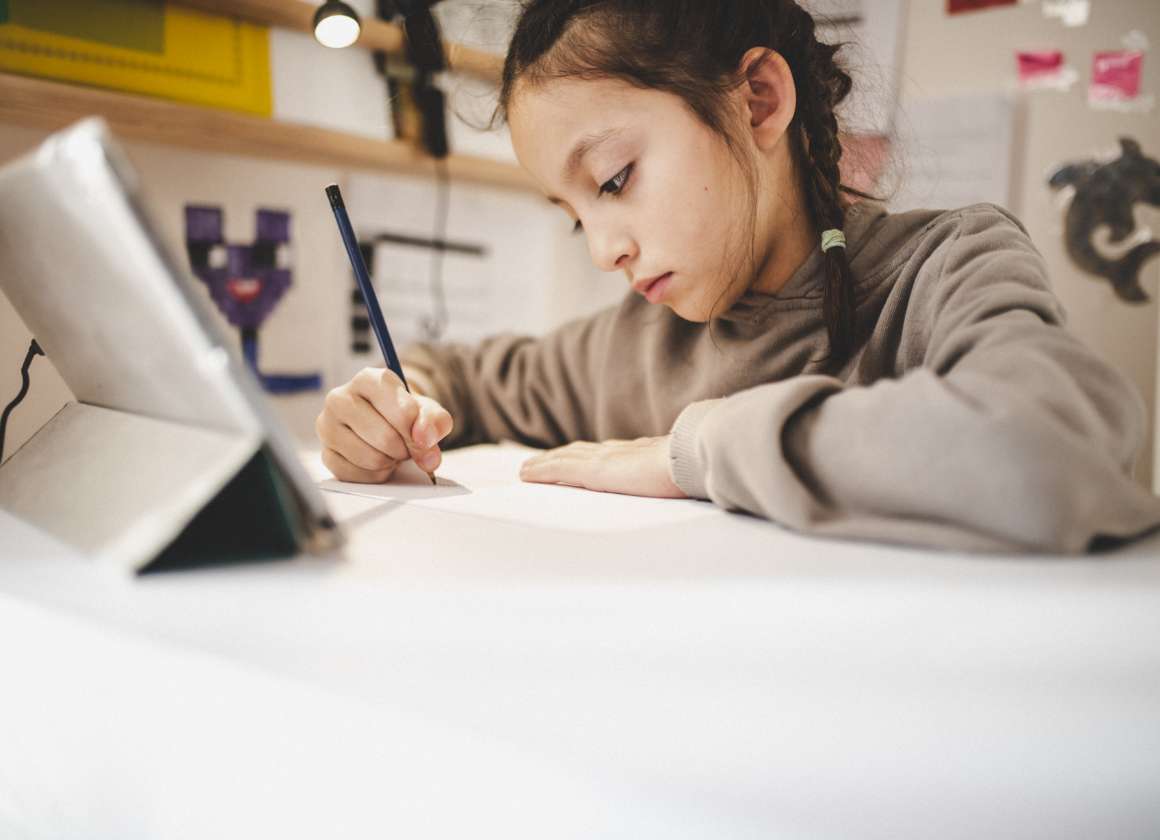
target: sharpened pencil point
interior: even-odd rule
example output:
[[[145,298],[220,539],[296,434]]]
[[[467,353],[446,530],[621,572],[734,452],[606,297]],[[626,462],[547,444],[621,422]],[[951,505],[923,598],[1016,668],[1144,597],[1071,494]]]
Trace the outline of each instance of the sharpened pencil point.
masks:
[[[437,481],[434,472],[428,472],[427,474],[431,481],[432,485],[437,485]]]

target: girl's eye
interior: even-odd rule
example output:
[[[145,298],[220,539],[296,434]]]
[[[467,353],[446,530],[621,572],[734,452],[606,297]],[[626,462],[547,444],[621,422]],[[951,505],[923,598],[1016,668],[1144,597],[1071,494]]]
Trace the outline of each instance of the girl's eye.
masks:
[[[620,194],[626,185],[633,169],[634,164],[629,164],[611,179],[603,184],[600,188],[598,193],[599,197],[608,194],[615,196]]]
[[[601,197],[607,194],[615,197],[621,194],[625,188],[634,170],[635,164],[631,163],[626,166],[612,178],[600,186],[597,197]],[[573,234],[581,234],[584,230],[582,222],[577,220],[574,225],[572,230]]]

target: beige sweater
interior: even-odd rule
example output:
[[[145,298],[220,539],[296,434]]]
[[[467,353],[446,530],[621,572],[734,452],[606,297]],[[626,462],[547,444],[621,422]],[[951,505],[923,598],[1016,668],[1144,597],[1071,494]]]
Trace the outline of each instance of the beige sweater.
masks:
[[[671,476],[686,493],[732,510],[747,511],[801,532],[972,550],[1084,552],[1096,537],[1128,537],[1160,524],[1160,502],[1130,478],[1146,425],[1143,403],[1128,382],[1064,330],[1061,306],[1050,290],[1045,265],[1018,221],[997,206],[979,205],[951,212],[888,213],[874,203],[854,206],[846,227],[864,343],[840,370],[828,370],[821,302],[821,252],[814,253],[776,296],[748,293],[712,324],[690,323],[632,293],[618,306],[566,325],[541,338],[501,335],[474,346],[414,345],[403,354],[403,363],[421,375],[457,422],[447,447],[507,438],[545,448],[576,440],[622,439],[671,433]]]

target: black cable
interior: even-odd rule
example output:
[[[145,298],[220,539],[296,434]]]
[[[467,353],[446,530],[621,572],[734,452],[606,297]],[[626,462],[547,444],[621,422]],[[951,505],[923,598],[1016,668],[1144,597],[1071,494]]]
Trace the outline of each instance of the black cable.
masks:
[[[444,291],[443,276],[444,253],[447,245],[447,228],[449,209],[450,178],[446,159],[440,158],[435,160],[437,182],[436,211],[433,249],[430,273],[430,284],[432,299],[433,315],[422,320],[422,326],[427,341],[439,341],[449,327],[449,315]]]
[[[2,461],[6,428],[10,414],[25,397],[28,392],[30,385],[29,369],[34,357],[38,355],[44,356],[44,352],[35,339],[32,340],[21,368],[22,385],[17,395],[7,406],[0,415],[0,461]]]
[[[376,14],[380,19],[389,20],[402,17],[405,36],[404,50],[408,63],[415,71],[410,83],[410,92],[415,106],[421,115],[422,144],[434,160],[437,184],[434,242],[430,268],[430,290],[432,298],[432,313],[420,319],[420,327],[427,341],[439,341],[449,327],[449,314],[444,293],[443,272],[449,204],[450,178],[446,160],[449,150],[446,126],[445,94],[435,83],[435,75],[447,69],[441,30],[430,8],[440,0],[376,0]],[[393,113],[396,84],[388,69],[388,56],[376,51],[374,59],[377,71],[385,77]]]

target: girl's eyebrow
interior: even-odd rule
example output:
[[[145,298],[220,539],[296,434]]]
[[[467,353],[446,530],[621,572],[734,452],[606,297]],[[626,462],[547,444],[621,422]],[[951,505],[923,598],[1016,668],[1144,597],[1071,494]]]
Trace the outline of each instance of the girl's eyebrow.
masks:
[[[610,128],[603,131],[590,134],[581,138],[574,147],[567,159],[565,166],[565,178],[570,181],[574,178],[582,163],[584,158],[590,151],[606,142],[619,132],[619,128]]]
[[[566,181],[573,181],[586,155],[591,151],[611,139],[620,132],[620,128],[610,128],[602,131],[592,133],[581,137],[570,153],[566,161],[564,169],[564,176]],[[563,200],[551,195],[547,195],[548,200],[554,204],[561,205]]]

